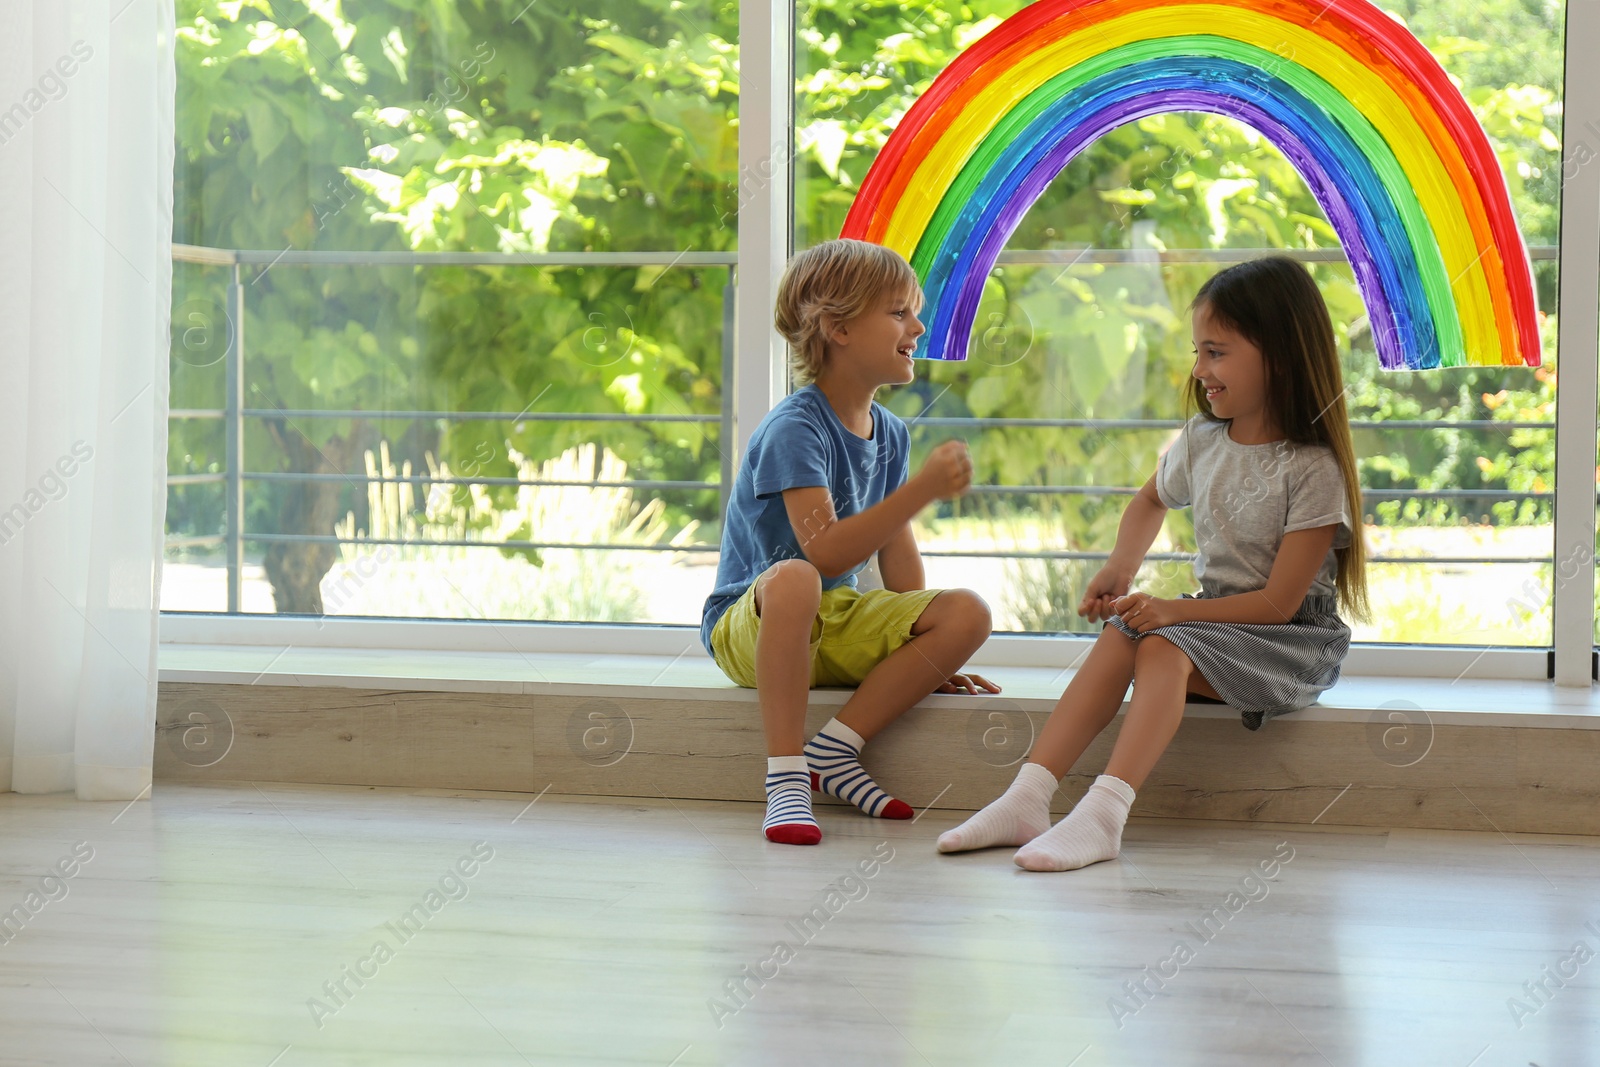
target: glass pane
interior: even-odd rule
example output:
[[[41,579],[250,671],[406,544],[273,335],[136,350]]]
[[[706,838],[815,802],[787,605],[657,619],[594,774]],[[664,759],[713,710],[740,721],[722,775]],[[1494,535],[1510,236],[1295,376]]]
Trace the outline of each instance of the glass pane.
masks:
[[[1078,154],[1024,217],[987,282],[964,363],[920,362],[917,382],[879,397],[912,424],[915,463],[942,439],[964,436],[974,453],[977,489],[962,500],[925,511],[916,527],[931,585],[971,585],[989,598],[999,630],[1099,630],[1075,614],[1083,588],[1112,546],[1123,509],[1181,423],[1181,391],[1192,366],[1188,304],[1204,280],[1222,266],[1265,250],[1292,249],[1309,263],[1335,322],[1363,488],[1373,620],[1353,627],[1356,640],[1440,644],[1549,645],[1555,395],[1554,386],[1563,8],[1498,3],[1477,10],[1432,1],[1384,8],[1406,23],[1459,82],[1503,166],[1520,226],[1533,255],[1545,367],[1385,372],[1379,366],[1363,303],[1333,231],[1298,171],[1263,136],[1232,118],[1189,112],[1151,116],[1116,128]],[[1022,5],[934,3],[889,8],[800,3],[796,112],[796,247],[836,236],[875,155],[915,99],[956,54]],[[1196,589],[1185,555],[1194,549],[1190,515],[1171,513],[1140,580],[1160,596]],[[1211,262],[1174,262],[1180,250],[1202,250]]]
[[[227,354],[233,339],[233,321],[228,309],[230,270],[186,262],[173,263],[173,309],[171,318],[170,407],[165,561],[161,592],[163,609],[226,611],[227,591],[223,542],[226,526],[226,462],[225,425],[222,416],[226,390]]]
[[[226,398],[230,364],[243,382],[240,610],[438,617],[697,623],[715,562],[736,225],[736,3],[605,3],[599,10],[544,3],[334,5],[307,0],[246,4],[180,1],[178,146],[173,356],[175,409],[171,439],[172,491],[165,610],[226,610],[228,604]],[[242,303],[241,331],[228,311]]]

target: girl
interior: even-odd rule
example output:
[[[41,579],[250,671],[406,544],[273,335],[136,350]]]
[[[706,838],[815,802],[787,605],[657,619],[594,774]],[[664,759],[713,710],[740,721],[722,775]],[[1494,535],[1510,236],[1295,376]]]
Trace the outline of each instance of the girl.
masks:
[[[1031,871],[1070,870],[1117,856],[1131,801],[1178,729],[1190,694],[1237,707],[1246,729],[1310,704],[1338,679],[1351,632],[1336,612],[1341,605],[1355,618],[1366,619],[1365,546],[1352,517],[1361,515],[1359,486],[1332,326],[1322,297],[1304,266],[1286,257],[1270,257],[1227,268],[1204,284],[1191,305],[1195,359],[1186,399],[1196,410],[1124,513],[1113,552],[1089,584],[1077,613],[1107,624],[1053,712],[1017,778],[1001,797],[937,840],[940,852],[1021,845],[1014,862]],[[1197,552],[1193,569],[1202,591],[1165,600],[1128,589],[1169,508],[1192,506]],[[1135,688],[1109,763],[1069,815],[1051,829],[1048,808],[1060,780],[1119,710],[1131,679]]]

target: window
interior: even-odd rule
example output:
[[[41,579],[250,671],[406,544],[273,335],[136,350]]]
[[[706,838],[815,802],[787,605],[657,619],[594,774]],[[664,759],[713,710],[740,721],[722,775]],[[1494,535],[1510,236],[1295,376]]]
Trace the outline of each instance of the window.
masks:
[[[178,128],[168,562],[162,607],[173,610],[550,620],[698,623],[698,602],[710,591],[722,487],[732,472],[725,397],[736,246],[736,5],[705,0],[669,5],[613,0],[604,4],[342,5],[299,0],[180,1]]]
[[[999,630],[1098,631],[1075,613],[1083,589],[1112,547],[1121,513],[1183,421],[1180,393],[1192,364],[1188,303],[1203,281],[1222,266],[1270,250],[1289,250],[1309,263],[1336,324],[1364,493],[1373,621],[1354,628],[1357,641],[1456,645],[1549,646],[1554,472],[1556,263],[1561,180],[1562,6],[1507,3],[1479,6],[1433,1],[1383,6],[1410,27],[1459,83],[1502,163],[1535,271],[1538,304],[1545,318],[1544,367],[1380,371],[1363,303],[1333,230],[1297,169],[1258,131],[1230,117],[1186,111],[1145,116],[1114,129],[1076,155],[1022,219],[986,282],[965,362],[923,362],[916,382],[881,399],[912,424],[915,461],[941,439],[965,437],[975,457],[975,491],[925,514],[918,527],[931,585],[969,585],[988,594]],[[838,234],[869,166],[904,113],[955,55],[1020,8],[1020,4],[835,5],[818,0],[797,6],[795,244],[802,248]],[[1185,557],[1195,550],[1190,515],[1172,512],[1140,578],[1141,586],[1168,597],[1197,587]]]
[[[597,8],[493,0],[481,5],[334,5],[312,2],[181,1],[168,564],[162,605],[169,611],[696,625],[711,582],[737,441],[767,411],[766,376],[783,374],[758,337],[734,346],[732,324],[771,321],[765,285],[736,286],[738,219],[766,211],[798,249],[839,234],[873,156],[938,71],[1023,4],[839,4],[807,0],[746,28],[759,55],[793,55],[793,121],[774,147],[739,142],[738,105],[789,93],[782,66],[749,61],[738,86],[739,6],[707,0],[671,5],[611,0]],[[1026,213],[984,283],[966,362],[920,363],[917,383],[882,398],[912,424],[915,458],[949,435],[970,441],[981,485],[918,521],[930,583],[979,587],[1010,635],[1091,631],[1074,612],[1083,585],[1110,549],[1127,496],[1147,478],[1180,422],[1179,391],[1190,369],[1187,302],[1220,265],[1282,249],[1310,264],[1337,326],[1361,474],[1375,618],[1355,638],[1420,651],[1462,645],[1461,665],[1540,677],[1568,569],[1590,582],[1587,551],[1554,552],[1557,312],[1564,113],[1570,130],[1600,129],[1600,101],[1563,98],[1563,4],[1385,0],[1459,84],[1498,157],[1534,268],[1543,366],[1385,373],[1350,264],[1302,173],[1258,130],[1229,116],[1186,110],[1144,115],[1110,130],[1079,153]],[[1171,515],[1140,583],[1169,595],[1192,587],[1190,518]],[[635,638],[597,626],[596,648],[622,647]],[[1565,437],[1564,461],[1582,466],[1587,443]],[[792,180],[792,208],[776,206],[782,168]],[[781,254],[762,251],[746,268],[767,271]]]

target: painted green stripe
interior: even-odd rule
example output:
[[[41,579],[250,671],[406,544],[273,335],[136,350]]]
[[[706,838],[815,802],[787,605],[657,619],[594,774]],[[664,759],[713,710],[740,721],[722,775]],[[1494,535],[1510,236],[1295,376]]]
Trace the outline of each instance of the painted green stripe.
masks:
[[[1096,78],[1132,64],[1179,55],[1225,58],[1274,74],[1323,109],[1358,145],[1379,177],[1404,226],[1421,274],[1421,283],[1437,333],[1442,367],[1464,364],[1465,345],[1459,316],[1437,238],[1401,165],[1383,136],[1341,93],[1309,68],[1247,42],[1209,35],[1185,35],[1131,43],[1098,55],[1048,80],[1016,104],[981,141],[939,203],[913,254],[912,265],[923,279],[959,215],[990,171],[1004,166],[1005,155],[1027,127],[1049,109],[1060,97]]]

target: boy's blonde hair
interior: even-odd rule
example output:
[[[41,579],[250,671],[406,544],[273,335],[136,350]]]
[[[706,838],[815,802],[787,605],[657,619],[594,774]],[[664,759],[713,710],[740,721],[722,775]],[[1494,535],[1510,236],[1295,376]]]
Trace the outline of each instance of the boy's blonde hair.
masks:
[[[878,304],[888,293],[908,293],[913,311],[920,310],[924,297],[913,269],[899,254],[880,245],[852,239],[834,239],[797,253],[789,262],[779,286],[774,315],[776,328],[790,345],[792,375],[802,386],[816,380],[823,368],[828,331],[840,323],[856,318]]]

